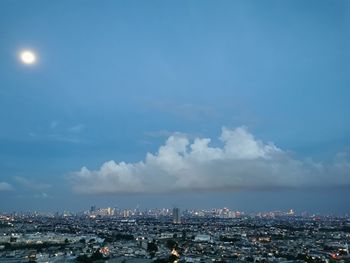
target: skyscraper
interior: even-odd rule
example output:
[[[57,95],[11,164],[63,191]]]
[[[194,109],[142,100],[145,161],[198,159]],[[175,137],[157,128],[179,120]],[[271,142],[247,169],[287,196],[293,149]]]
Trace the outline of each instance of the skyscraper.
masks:
[[[173,223],[176,224],[180,224],[181,222],[181,220],[180,209],[175,207],[174,209],[173,207]]]

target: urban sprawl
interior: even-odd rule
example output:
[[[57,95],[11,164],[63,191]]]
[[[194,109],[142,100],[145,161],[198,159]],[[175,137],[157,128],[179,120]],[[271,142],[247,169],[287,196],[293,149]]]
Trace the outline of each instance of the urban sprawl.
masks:
[[[155,209],[147,210],[134,209],[97,208],[93,205],[89,210],[81,213],[0,213],[0,262],[117,262],[124,263],[159,262],[323,262],[350,262],[348,245],[350,240],[350,216],[310,215],[306,213],[295,213],[293,210],[250,214],[237,211],[232,211],[226,208],[205,210]]]

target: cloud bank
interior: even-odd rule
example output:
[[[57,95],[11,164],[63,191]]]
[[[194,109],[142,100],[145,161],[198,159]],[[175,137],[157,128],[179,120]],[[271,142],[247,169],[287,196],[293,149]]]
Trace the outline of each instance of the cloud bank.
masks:
[[[175,134],[169,137],[165,143],[158,150],[156,154],[147,153],[144,161],[133,163],[107,161],[97,171],[92,171],[85,167],[78,171],[70,174],[69,179],[75,192],[83,194],[151,193],[161,193],[183,191],[231,191],[243,189],[252,189],[263,190],[308,187],[334,187],[350,185],[350,164],[348,156],[340,153],[331,163],[318,163],[308,160],[299,160],[292,157],[288,152],[281,149],[272,143],[265,143],[257,139],[242,126],[235,129],[228,129],[224,127],[219,138],[222,143],[221,147],[210,147],[211,138],[195,138],[191,140],[183,134]]]

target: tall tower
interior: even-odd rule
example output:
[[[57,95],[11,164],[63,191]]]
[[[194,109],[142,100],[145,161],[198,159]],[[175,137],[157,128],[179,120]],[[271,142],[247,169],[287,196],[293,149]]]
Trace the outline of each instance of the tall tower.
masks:
[[[174,209],[173,207],[173,223],[176,224],[180,224],[181,222],[181,220],[180,209],[175,207]]]

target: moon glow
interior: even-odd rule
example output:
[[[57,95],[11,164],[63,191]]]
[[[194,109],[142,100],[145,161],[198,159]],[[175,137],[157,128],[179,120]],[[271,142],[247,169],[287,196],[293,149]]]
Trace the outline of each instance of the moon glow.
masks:
[[[35,53],[32,53],[34,52],[27,50],[25,50],[20,53],[20,61],[21,59],[22,63],[27,64],[33,64],[35,63],[37,59]]]

